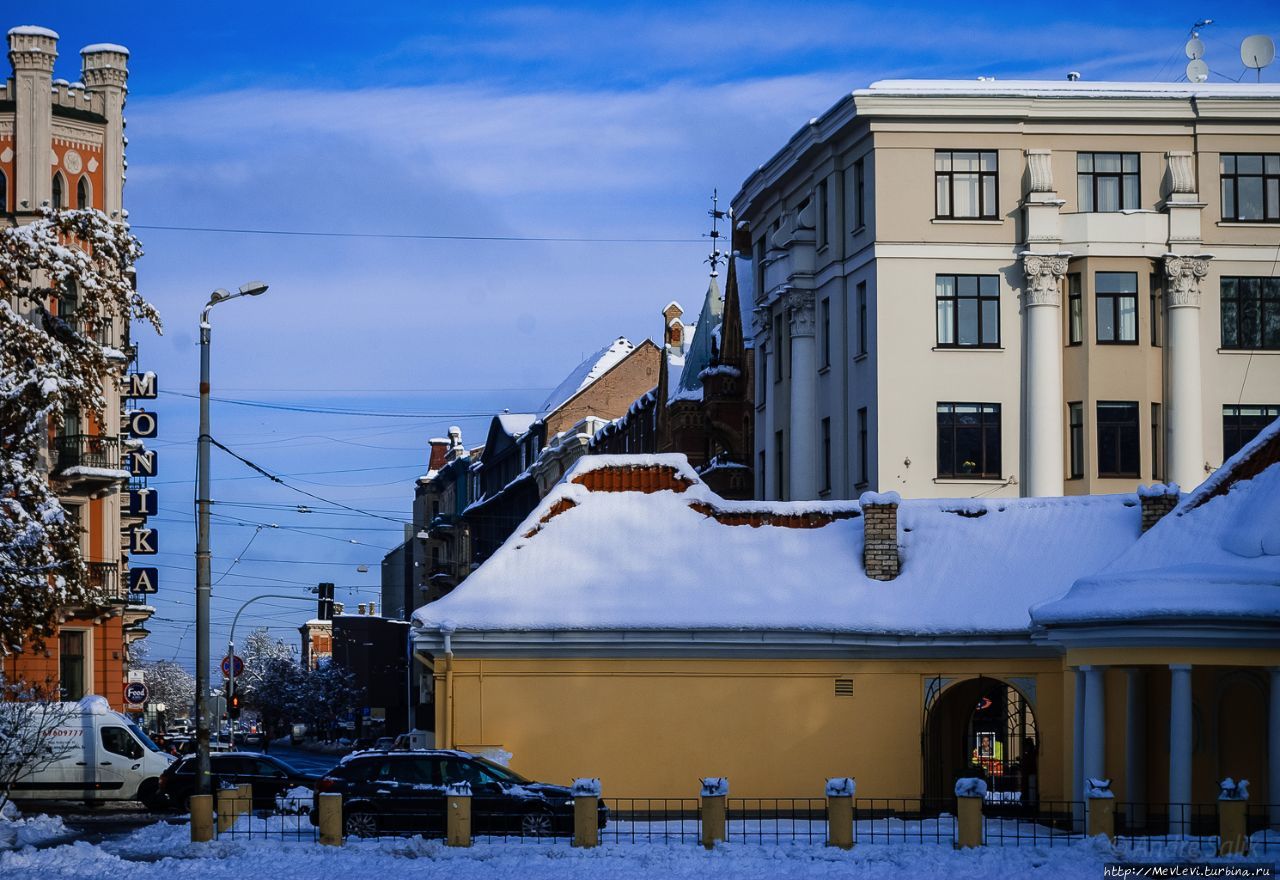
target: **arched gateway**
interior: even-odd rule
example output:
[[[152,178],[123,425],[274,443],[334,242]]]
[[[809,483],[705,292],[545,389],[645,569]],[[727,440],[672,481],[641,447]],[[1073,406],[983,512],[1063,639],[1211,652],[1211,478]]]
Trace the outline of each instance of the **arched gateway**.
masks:
[[[988,782],[988,806],[1015,809],[1034,809],[1039,799],[1038,756],[1039,740],[1033,708],[1026,695],[1007,680],[982,676],[953,682],[940,676],[929,681],[926,688],[922,741],[924,799],[939,801],[951,798],[956,778],[981,776]]]

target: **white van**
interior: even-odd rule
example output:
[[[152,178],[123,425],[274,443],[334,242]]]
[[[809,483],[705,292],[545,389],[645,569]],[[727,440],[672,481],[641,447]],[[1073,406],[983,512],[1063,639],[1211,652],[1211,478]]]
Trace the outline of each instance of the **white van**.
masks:
[[[159,749],[131,719],[111,709],[107,699],[90,694],[78,702],[66,704],[66,720],[46,733],[58,757],[46,766],[18,779],[10,793],[11,799],[18,801],[63,799],[83,800],[90,803],[112,800],[139,800],[149,806],[157,803],[159,776],[174,759]]]

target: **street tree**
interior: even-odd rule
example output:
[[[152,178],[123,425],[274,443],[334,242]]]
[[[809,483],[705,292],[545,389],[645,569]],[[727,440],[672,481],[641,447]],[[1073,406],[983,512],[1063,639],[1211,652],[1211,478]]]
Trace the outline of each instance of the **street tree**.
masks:
[[[135,668],[141,668],[149,694],[148,700],[152,704],[163,704],[168,707],[169,718],[173,717],[174,713],[189,711],[194,703],[196,688],[195,680],[191,673],[177,663],[166,660],[135,664]]]
[[[104,382],[115,380],[127,363],[128,355],[108,344],[112,322],[145,321],[160,331],[158,312],[133,289],[133,265],[143,252],[125,222],[111,220],[97,210],[50,212],[28,225],[0,228],[0,450],[0,595],[0,655],[43,646],[44,638],[52,633],[57,609],[68,606],[95,607],[103,601],[91,590],[79,549],[79,528],[65,513],[47,478],[46,451],[51,428],[61,428],[66,410],[87,414],[91,423],[104,424]]]

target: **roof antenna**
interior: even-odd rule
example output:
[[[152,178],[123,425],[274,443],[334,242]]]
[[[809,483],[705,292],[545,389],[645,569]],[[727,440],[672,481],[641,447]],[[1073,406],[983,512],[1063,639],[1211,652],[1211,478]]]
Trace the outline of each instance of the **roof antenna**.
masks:
[[[718,241],[722,234],[718,229],[718,221],[729,217],[729,212],[718,210],[718,189],[713,188],[712,201],[712,209],[707,212],[712,219],[712,231],[707,235],[712,241],[712,251],[706,261],[712,266],[710,274],[713,278],[718,276],[718,267],[721,260],[725,258],[725,253],[719,249]]]
[[[1190,29],[1190,37],[1184,48],[1185,53],[1189,60],[1186,69],[1186,78],[1189,82],[1198,83],[1206,81],[1210,72],[1207,63],[1203,60],[1205,46],[1199,35],[1199,30],[1212,24],[1214,20],[1206,18],[1195,22]]]

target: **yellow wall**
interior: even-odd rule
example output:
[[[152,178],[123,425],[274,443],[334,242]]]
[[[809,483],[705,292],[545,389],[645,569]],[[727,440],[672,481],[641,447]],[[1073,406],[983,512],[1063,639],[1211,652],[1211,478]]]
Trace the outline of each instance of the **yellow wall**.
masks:
[[[1064,732],[1062,669],[1060,659],[932,662],[922,661],[585,659],[454,659],[452,738],[445,738],[444,663],[436,665],[437,741],[466,749],[496,746],[512,753],[512,768],[535,779],[562,783],[579,776],[600,776],[607,795],[622,797],[689,797],[697,794],[699,776],[728,775],[733,796],[821,796],[825,777],[856,776],[859,797],[915,797],[921,794],[921,736],[925,683],[934,678],[1037,678],[1035,709],[1040,738],[1042,799],[1062,799]],[[835,696],[835,679],[852,678],[854,696]]]

